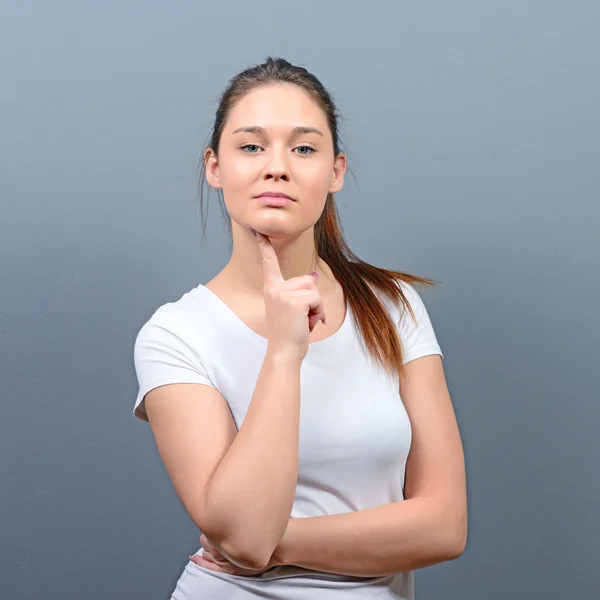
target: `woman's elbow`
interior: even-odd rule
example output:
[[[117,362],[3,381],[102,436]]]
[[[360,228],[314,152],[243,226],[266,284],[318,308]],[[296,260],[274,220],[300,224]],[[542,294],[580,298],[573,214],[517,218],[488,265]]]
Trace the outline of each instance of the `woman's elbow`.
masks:
[[[453,560],[461,556],[466,549],[467,539],[467,528],[466,519],[465,519],[447,530],[443,543],[445,556],[447,560]]]

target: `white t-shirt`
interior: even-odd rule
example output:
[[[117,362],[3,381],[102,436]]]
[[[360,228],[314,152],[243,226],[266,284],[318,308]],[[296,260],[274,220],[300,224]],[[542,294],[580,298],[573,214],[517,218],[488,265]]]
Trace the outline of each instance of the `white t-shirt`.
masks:
[[[354,321],[352,308],[348,305],[344,322],[334,335],[311,344],[301,366],[301,410],[300,415],[298,481],[291,518],[314,517],[362,510],[402,500],[406,462],[411,443],[410,421],[400,397],[398,376],[390,377],[368,353]],[[238,431],[244,419],[266,352],[268,340],[252,330],[216,295],[202,284],[175,301],[162,305],[141,328],[135,342],[134,357],[139,389],[134,408],[135,417],[146,419],[143,400],[146,393],[159,386],[172,383],[199,383],[215,387],[227,401]],[[276,567],[260,575],[249,577],[236,576],[209,570],[188,561],[172,595],[173,600],[234,598],[240,600],[271,598],[286,600],[413,599],[413,572],[370,578],[339,575],[290,566]],[[402,310],[381,292],[373,288],[385,304],[398,328],[403,347],[405,364],[425,355],[442,354],[424,304],[414,287],[398,280],[417,318],[416,326],[408,310]]]

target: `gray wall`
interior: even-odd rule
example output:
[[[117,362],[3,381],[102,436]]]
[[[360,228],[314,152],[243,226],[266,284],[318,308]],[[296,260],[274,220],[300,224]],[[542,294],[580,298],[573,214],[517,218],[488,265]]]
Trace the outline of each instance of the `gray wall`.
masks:
[[[207,240],[201,249],[195,168],[211,123],[216,98],[231,75],[273,53],[312,69],[332,91],[345,118],[344,139],[358,184],[350,180],[338,199],[349,244],[363,258],[380,265],[426,275],[444,282],[424,297],[446,356],[445,367],[466,450],[470,513],[469,545],[460,559],[417,572],[417,597],[423,600],[589,599],[600,597],[599,474],[600,209],[598,199],[600,156],[600,9],[597,2],[369,2],[366,7],[350,2],[98,2],[3,2],[0,18],[0,167],[1,171],[0,274],[0,596],[9,599],[166,599],[191,551],[198,549],[199,534],[177,499],[158,456],[150,430],[130,414],[136,391],[132,352],[136,332],[158,306],[209,280],[228,260],[228,240],[213,195]]]

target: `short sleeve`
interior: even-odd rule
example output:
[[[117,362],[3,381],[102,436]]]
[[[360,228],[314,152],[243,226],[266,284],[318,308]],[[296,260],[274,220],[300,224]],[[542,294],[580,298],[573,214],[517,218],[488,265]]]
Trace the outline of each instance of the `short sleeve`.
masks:
[[[407,308],[403,306],[400,312],[399,331],[403,348],[403,364],[427,355],[438,354],[443,358],[443,354],[439,345],[429,316],[421,297],[412,285],[402,281],[401,286],[405,296],[409,302],[416,319],[416,324]]]
[[[148,421],[144,403],[145,395],[154,388],[167,384],[178,383],[197,383],[216,387],[210,379],[205,370],[197,353],[179,335],[163,324],[155,323],[151,318],[141,329],[137,335],[134,347],[134,363],[139,388],[133,411],[133,415],[143,420]]]

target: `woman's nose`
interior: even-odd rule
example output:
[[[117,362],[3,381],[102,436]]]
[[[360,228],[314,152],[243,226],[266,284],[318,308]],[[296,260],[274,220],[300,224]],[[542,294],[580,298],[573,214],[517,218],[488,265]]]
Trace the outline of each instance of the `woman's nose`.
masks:
[[[289,176],[285,170],[279,169],[268,169],[265,173],[265,179],[271,179],[278,180],[282,179],[285,180],[289,180]]]
[[[265,168],[264,173],[264,179],[289,179],[289,170],[285,161],[281,156],[277,155],[272,155],[269,159]]]

